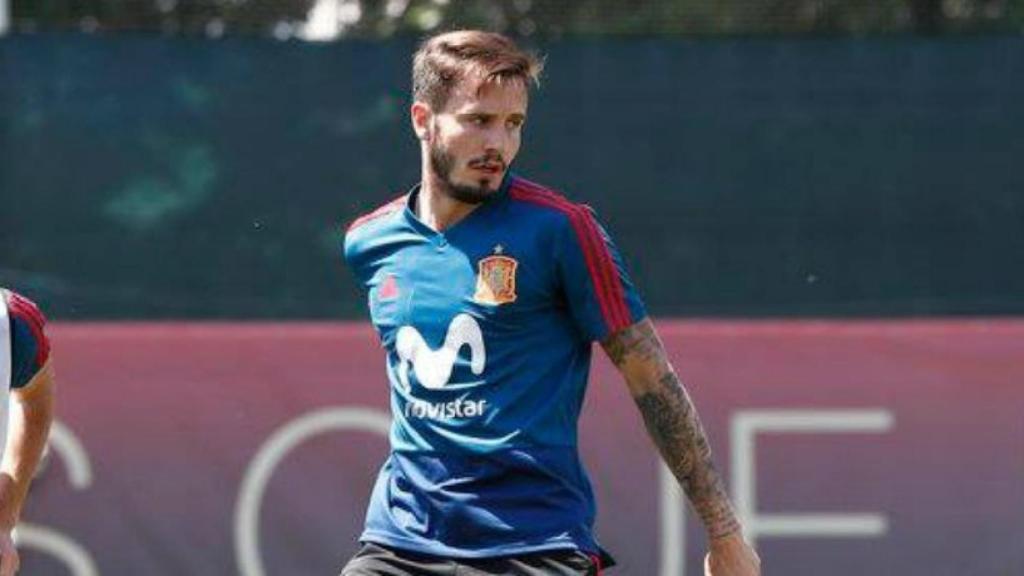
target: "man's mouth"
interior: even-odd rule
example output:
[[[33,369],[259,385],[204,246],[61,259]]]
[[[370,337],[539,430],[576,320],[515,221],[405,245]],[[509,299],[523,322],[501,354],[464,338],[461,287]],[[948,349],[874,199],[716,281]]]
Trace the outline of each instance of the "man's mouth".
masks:
[[[498,162],[474,162],[469,165],[471,169],[483,172],[491,175],[495,175],[499,174],[505,170],[504,162]]]

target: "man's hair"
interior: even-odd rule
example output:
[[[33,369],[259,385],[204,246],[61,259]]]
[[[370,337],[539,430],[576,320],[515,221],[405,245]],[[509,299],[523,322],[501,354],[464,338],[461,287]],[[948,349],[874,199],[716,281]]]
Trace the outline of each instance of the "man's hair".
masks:
[[[538,85],[543,63],[539,57],[518,47],[512,40],[500,34],[476,30],[463,30],[444,33],[428,38],[420,46],[413,59],[412,85],[414,101],[425,102],[437,111],[445,105],[453,90],[466,77],[477,77],[482,83],[491,82],[519,81],[527,88],[531,84]]]

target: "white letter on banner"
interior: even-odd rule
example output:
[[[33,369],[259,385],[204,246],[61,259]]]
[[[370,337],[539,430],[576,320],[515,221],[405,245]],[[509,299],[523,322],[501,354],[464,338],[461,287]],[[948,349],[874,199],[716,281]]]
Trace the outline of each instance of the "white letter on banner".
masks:
[[[661,551],[660,556],[660,576],[685,576],[685,552],[686,548],[685,535],[685,503],[683,493],[678,481],[665,464],[661,462],[659,466],[659,478],[661,499],[660,506]]]
[[[335,408],[314,410],[289,422],[274,432],[259,450],[245,471],[235,513],[235,547],[236,557],[242,576],[266,576],[259,550],[259,514],[266,487],[275,469],[289,452],[310,438],[325,432],[351,430],[378,433],[387,439],[390,426],[390,417],[381,411],[365,408]]]
[[[54,530],[28,523],[19,523],[15,530],[14,539],[19,547],[32,548],[59,558],[69,568],[74,576],[97,576],[99,572],[95,563],[85,548],[70,538]],[[63,462],[68,473],[71,485],[75,490],[84,490],[92,485],[92,471],[87,453],[83,445],[70,429],[55,420],[51,425],[49,440],[50,447]]]
[[[732,482],[737,512],[746,529],[745,534],[753,545],[759,536],[850,537],[880,537],[888,531],[887,517],[878,514],[758,514],[756,503],[756,481],[755,438],[758,433],[877,433],[890,431],[894,422],[894,416],[886,409],[871,410],[768,410],[740,411],[733,416],[731,423],[732,461]]]

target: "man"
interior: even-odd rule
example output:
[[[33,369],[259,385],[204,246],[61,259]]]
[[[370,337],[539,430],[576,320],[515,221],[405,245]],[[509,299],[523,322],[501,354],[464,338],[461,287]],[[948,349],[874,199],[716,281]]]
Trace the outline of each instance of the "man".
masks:
[[[345,237],[345,258],[369,292],[370,315],[386,350],[392,409],[391,452],[380,473],[371,498],[361,549],[343,570],[343,576],[463,574],[594,575],[610,563],[593,536],[594,497],[578,456],[576,427],[588,376],[592,341],[599,341],[623,375],[654,441],[702,519],[711,541],[705,571],[714,576],[759,575],[759,559],[745,541],[720,477],[713,468],[708,444],[693,406],[675,374],[612,243],[588,209],[510,173],[526,118],[529,85],[537,81],[541,63],[502,35],[463,30],[430,38],[414,57],[411,121],[422,148],[422,181],[408,193],[351,224]]]
[[[45,318],[31,301],[10,291],[0,289],[0,407],[0,445],[3,449],[3,456],[0,462],[0,576],[12,576],[18,571],[20,560],[12,538],[12,532],[18,521],[28,489],[46,443],[52,418],[53,394],[53,381],[49,342],[44,332]]]

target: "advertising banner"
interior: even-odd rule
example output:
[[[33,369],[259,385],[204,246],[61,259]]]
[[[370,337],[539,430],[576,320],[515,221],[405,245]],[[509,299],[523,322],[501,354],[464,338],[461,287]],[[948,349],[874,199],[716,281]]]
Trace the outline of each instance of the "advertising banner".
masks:
[[[360,323],[54,323],[50,328],[57,379],[57,418],[46,463],[34,484],[18,535],[25,575],[263,576],[336,575],[356,546],[371,485],[387,451],[388,395],[383,353],[370,326]],[[660,321],[656,322],[674,363],[697,404],[722,473],[764,561],[767,575],[1005,576],[1024,573],[1024,320],[816,321]],[[664,472],[622,380],[598,350],[580,428],[581,450],[598,498],[597,536],[620,562],[613,574],[636,576],[702,575],[703,535],[683,496]]]

